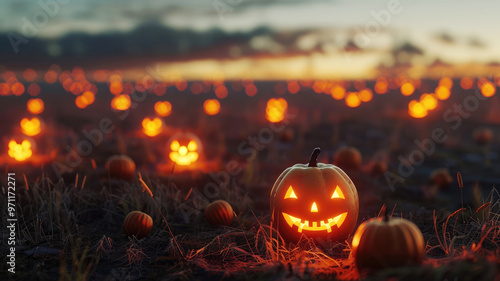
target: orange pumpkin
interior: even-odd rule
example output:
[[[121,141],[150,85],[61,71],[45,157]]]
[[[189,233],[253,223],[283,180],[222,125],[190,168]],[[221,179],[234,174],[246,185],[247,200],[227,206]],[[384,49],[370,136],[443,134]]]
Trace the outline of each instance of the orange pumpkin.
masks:
[[[317,147],[313,152],[309,164],[297,164],[286,169],[279,177],[275,183],[270,194],[271,208],[274,226],[285,240],[291,242],[296,242],[304,235],[319,242],[336,241],[344,241],[352,232],[356,224],[359,210],[359,204],[357,190],[350,178],[338,167],[330,164],[317,163],[317,158],[321,150]]]
[[[136,166],[134,161],[129,157],[125,155],[115,155],[111,157],[106,161],[105,167],[110,177],[110,178],[126,180],[127,181],[132,181],[135,175]]]
[[[148,236],[152,229],[153,225],[153,221],[151,217],[147,214],[139,211],[131,211],[126,217],[123,224],[122,234],[130,236],[136,236],[137,240]]]
[[[208,205],[205,209],[205,216],[208,222],[212,225],[223,225],[227,226],[231,225],[233,217],[233,210],[230,204],[223,200],[217,200]]]
[[[384,268],[418,264],[422,262],[424,255],[424,241],[422,233],[416,225],[408,220],[400,218],[382,220],[376,218],[363,223],[359,226],[353,238],[352,245],[352,253],[354,256],[357,267],[360,272],[372,272]]]
[[[347,169],[356,170],[360,168],[362,160],[362,158],[361,154],[358,149],[354,148],[355,147],[343,146],[345,147],[340,147],[336,152],[334,156],[334,164],[338,166],[343,169]]]

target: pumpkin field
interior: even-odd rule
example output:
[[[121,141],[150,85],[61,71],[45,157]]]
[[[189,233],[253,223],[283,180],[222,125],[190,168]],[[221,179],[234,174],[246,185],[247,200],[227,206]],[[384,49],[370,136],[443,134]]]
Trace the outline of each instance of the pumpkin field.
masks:
[[[105,0],[5,0],[0,2],[0,229],[0,280],[120,281],[159,280],[365,280],[500,281],[500,40],[498,36],[500,1],[424,0],[307,0],[211,0]]]

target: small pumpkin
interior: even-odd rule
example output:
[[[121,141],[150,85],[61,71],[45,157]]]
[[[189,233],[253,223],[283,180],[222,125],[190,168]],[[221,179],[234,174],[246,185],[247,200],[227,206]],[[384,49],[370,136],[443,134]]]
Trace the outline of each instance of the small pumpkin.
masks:
[[[356,170],[360,168],[362,161],[362,157],[360,151],[354,147],[347,146],[343,146],[338,149],[335,153],[334,158],[334,163],[335,165],[341,167],[339,168],[345,169]]]
[[[378,162],[373,162],[370,168],[370,174],[373,176],[379,176],[384,175],[387,170],[387,165],[386,163],[381,161],[376,161]]]
[[[442,169],[437,169],[432,172],[430,176],[430,179],[432,183],[442,189],[446,189],[447,188],[452,184],[453,180],[452,176],[447,168],[440,168]]]
[[[353,238],[352,245],[352,253],[359,271],[368,273],[390,267],[396,267],[417,264],[422,262],[424,255],[424,240],[421,232],[417,226],[412,222],[403,218],[385,219],[375,218],[361,224],[358,228]]]
[[[132,181],[135,175],[136,166],[134,161],[129,157],[125,155],[114,155],[109,158],[106,162],[105,167],[110,177],[110,178],[126,180],[127,181]]]
[[[355,227],[359,210],[359,202],[356,188],[351,180],[339,167],[329,164],[317,163],[317,158],[320,152],[320,148],[315,148],[308,164],[297,164],[286,169],[275,182],[270,195],[270,205],[273,216],[273,225],[285,240],[291,242],[297,242],[304,235],[318,242],[337,241],[344,241],[351,234]]]
[[[230,204],[223,200],[218,200],[209,204],[205,209],[205,216],[208,222],[212,225],[223,225],[227,226],[231,225],[233,217],[233,210]]]
[[[131,211],[126,217],[123,224],[122,234],[130,236],[136,236],[137,239],[141,239],[149,235],[152,229],[153,225],[153,221],[151,217],[147,214],[139,211]]]
[[[477,128],[473,133],[473,138],[476,144],[480,145],[484,145],[488,144],[493,140],[494,136],[492,131],[488,128]]]

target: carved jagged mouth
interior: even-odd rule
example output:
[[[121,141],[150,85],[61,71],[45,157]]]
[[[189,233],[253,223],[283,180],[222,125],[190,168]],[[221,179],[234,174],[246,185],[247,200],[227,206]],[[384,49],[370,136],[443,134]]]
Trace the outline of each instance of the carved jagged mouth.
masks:
[[[294,217],[288,214],[283,212],[283,216],[290,227],[293,227],[294,224],[298,227],[298,231],[300,234],[303,230],[310,231],[322,231],[326,230],[328,233],[332,232],[332,227],[337,225],[338,229],[343,223],[348,213],[346,212],[339,215],[333,218],[328,219],[317,222],[316,221],[310,222],[307,220],[303,220],[299,218]]]

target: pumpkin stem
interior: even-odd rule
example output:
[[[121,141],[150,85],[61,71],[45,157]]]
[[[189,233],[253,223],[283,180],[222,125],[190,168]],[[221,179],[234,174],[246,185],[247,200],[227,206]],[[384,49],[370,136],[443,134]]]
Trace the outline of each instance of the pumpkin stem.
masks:
[[[311,155],[310,161],[309,162],[308,167],[317,167],[317,158],[321,151],[322,150],[318,147],[316,147],[313,151]]]

